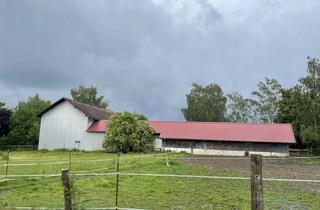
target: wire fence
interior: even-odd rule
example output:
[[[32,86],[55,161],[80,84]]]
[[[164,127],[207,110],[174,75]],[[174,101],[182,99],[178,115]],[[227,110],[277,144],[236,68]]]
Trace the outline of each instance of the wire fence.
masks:
[[[206,157],[169,153],[121,155],[119,159],[114,155],[98,155],[94,157],[78,157],[71,152],[65,152],[61,159],[55,158],[42,159],[32,158],[10,158],[10,152],[7,159],[2,160],[0,188],[0,208],[28,209],[63,208],[64,204],[63,189],[61,182],[61,168],[70,169],[75,208],[97,209],[124,209],[250,209],[250,159],[246,157]],[[265,209],[317,209],[320,205],[320,157],[293,157],[291,158],[263,158],[264,201]],[[119,160],[119,171],[115,170]],[[118,199],[116,194],[118,186]],[[116,179],[119,175],[118,184]]]

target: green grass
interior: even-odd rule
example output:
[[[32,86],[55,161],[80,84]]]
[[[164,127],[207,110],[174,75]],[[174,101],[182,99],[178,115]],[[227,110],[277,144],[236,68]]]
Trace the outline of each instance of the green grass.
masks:
[[[162,177],[130,176],[121,176],[119,186],[119,207],[151,209],[250,209],[250,185],[249,180],[232,180]],[[60,177],[40,178],[20,178],[0,183],[0,208],[10,208],[20,206],[43,207],[63,207],[63,189],[61,184]],[[187,154],[168,154],[170,166],[166,165],[166,154],[152,156],[133,154],[121,155],[120,166],[120,172],[149,173],[182,174],[228,176],[238,176],[238,174],[222,170],[214,170],[185,164],[183,159]],[[267,209],[317,209],[320,205],[320,184],[274,182],[268,182],[264,181],[264,196]],[[115,176],[73,176],[76,204],[79,209],[90,207],[110,207],[115,205]],[[17,164],[24,163],[38,163],[34,166],[9,166],[9,174],[59,174],[62,168],[69,168],[69,152],[21,151],[10,153],[9,163]],[[100,152],[72,152],[72,171],[79,171],[107,168],[96,172],[115,172],[114,155]],[[65,162],[57,165],[43,165],[50,162]],[[1,167],[1,174],[5,173],[5,167]],[[101,159],[105,161],[92,161]],[[71,172],[74,174],[83,172]]]

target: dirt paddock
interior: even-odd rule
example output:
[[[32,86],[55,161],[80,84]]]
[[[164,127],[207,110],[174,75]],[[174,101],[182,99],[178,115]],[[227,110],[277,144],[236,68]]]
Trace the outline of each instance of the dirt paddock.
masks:
[[[307,179],[320,180],[320,158],[316,159],[308,159],[291,157],[285,158],[274,158],[263,157],[263,176],[269,178],[274,178]],[[239,175],[248,177],[250,172],[250,157],[224,157],[202,156],[192,156],[183,160],[189,164],[197,166],[201,166],[209,168],[213,170],[217,170],[222,171],[226,170]],[[311,163],[307,160],[316,161],[315,163]]]

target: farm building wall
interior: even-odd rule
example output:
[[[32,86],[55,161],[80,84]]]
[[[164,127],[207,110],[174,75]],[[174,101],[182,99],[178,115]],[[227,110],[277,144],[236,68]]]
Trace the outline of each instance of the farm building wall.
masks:
[[[211,141],[202,141],[196,140],[198,141],[186,140],[179,140],[165,139],[162,144],[163,148],[162,149],[167,151],[184,152],[200,155],[210,155],[233,156],[245,156],[246,151],[250,154],[260,154],[264,156],[280,156],[284,157],[289,155],[288,144],[263,143],[236,142]]]
[[[89,118],[71,104],[67,102],[63,102],[42,115],[41,120],[39,142],[38,149],[46,149],[50,150],[59,149],[75,149],[91,151],[92,150],[102,150],[102,143],[104,134],[98,133],[89,133],[86,131],[88,127],[92,122]]]

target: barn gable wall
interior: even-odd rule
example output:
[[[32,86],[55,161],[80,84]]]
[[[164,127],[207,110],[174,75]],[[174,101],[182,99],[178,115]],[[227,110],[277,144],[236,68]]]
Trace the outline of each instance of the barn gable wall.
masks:
[[[102,149],[103,134],[95,133],[89,133],[86,131],[88,127],[92,122],[90,119],[68,102],[63,102],[49,111],[45,113],[41,116],[41,121],[39,143],[38,148],[51,150],[56,149],[74,149],[74,148],[82,150],[98,150]]]

